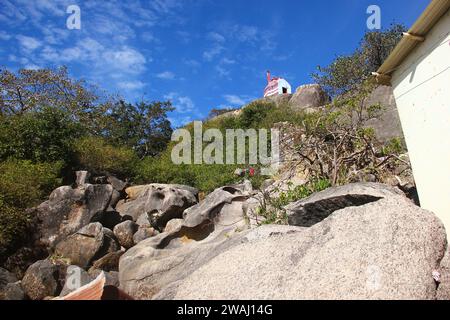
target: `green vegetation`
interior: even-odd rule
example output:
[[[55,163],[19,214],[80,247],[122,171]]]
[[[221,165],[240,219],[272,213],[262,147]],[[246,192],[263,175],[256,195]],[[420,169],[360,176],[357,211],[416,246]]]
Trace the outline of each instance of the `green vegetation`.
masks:
[[[283,192],[276,190],[274,191],[280,194],[276,197],[272,197],[263,191],[263,197],[261,204],[257,213],[264,218],[263,224],[287,224],[287,216],[284,207],[290,203],[295,202],[308,197],[314,193],[322,191],[330,187],[331,185],[329,181],[323,179],[321,180],[314,180],[304,185],[300,185],[293,188],[292,183],[288,184],[288,190]]]
[[[132,177],[138,161],[137,155],[131,148],[123,146],[113,146],[112,144],[108,144],[107,140],[101,137],[89,136],[78,139],[73,144],[76,162],[79,167],[89,171],[95,175],[112,174],[122,178]]]
[[[172,132],[166,113],[172,110],[170,102],[149,102],[145,101],[132,105],[116,98],[103,94],[95,87],[88,85],[84,82],[71,79],[65,66],[58,69],[20,70],[16,73],[0,68],[0,253],[9,251],[19,244],[24,235],[23,231],[29,219],[25,209],[36,205],[43,201],[56,186],[73,181],[74,175],[73,170],[86,169],[95,174],[113,174],[123,178],[133,178],[139,159],[148,156],[155,156],[165,149]]]
[[[61,166],[61,162],[51,163],[40,163],[34,164],[28,160],[10,160],[0,163],[0,257],[4,257],[4,254],[19,244],[26,231],[30,217],[26,212],[26,208],[36,205],[54,189],[62,183],[59,177]]]
[[[20,70],[16,73],[0,68],[0,255],[18,245],[30,218],[25,209],[34,206],[46,198],[51,190],[63,182],[67,184],[73,182],[74,170],[86,169],[97,175],[113,174],[136,183],[177,183],[191,185],[207,193],[218,187],[242,180],[233,174],[237,168],[246,169],[252,166],[248,162],[248,140],[246,163],[239,165],[206,164],[196,165],[174,165],[171,159],[171,152],[175,144],[170,142],[172,129],[166,113],[173,110],[170,102],[144,101],[132,104],[108,95],[81,80],[70,79],[66,67],[56,69]],[[308,173],[309,183],[280,194],[278,198],[267,200],[267,205],[261,214],[265,215],[268,223],[279,223],[284,221],[281,208],[288,202],[298,200],[324,188],[353,181],[361,174],[370,174],[380,181],[394,166],[404,148],[400,139],[395,139],[384,146],[377,142],[372,129],[364,126],[366,119],[377,117],[381,110],[379,106],[366,106],[364,102],[372,87],[367,83],[367,76],[378,68],[400,38],[403,26],[395,25],[387,30],[367,33],[359,48],[351,55],[338,57],[328,66],[319,68],[313,78],[337,99],[323,110],[315,113],[293,112],[287,104],[276,105],[265,100],[255,101],[243,108],[238,116],[214,117],[233,110],[212,110],[202,130],[217,128],[225,135],[226,129],[273,128],[276,123],[286,122],[297,129],[294,151],[299,158],[291,164]],[[257,174],[249,178],[255,187],[259,187],[265,178]],[[184,127],[192,133],[193,123]]]
[[[352,54],[338,56],[329,66],[318,66],[317,72],[312,74],[313,79],[325,89],[331,96],[335,96],[357,89],[358,86],[370,77],[371,73],[377,70],[392,51],[397,44],[401,39],[402,33],[407,31],[405,26],[398,24],[393,24],[387,30],[367,32],[359,46]]]

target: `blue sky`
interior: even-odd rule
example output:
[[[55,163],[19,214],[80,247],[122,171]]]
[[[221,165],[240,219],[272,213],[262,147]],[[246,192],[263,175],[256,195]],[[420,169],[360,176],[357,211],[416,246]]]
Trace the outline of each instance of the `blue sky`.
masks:
[[[129,0],[125,1],[37,0],[0,0],[0,65],[11,69],[53,67],[64,64],[68,66],[71,76],[89,81],[114,94],[119,94],[132,103],[143,98],[150,100],[171,99],[176,109],[170,116],[174,126],[196,119],[205,118],[211,108],[236,107],[261,96],[266,83],[265,70],[270,69],[273,75],[286,77],[294,89],[299,85],[311,82],[310,75],[317,66],[329,64],[336,55],[351,53],[367,29],[367,6],[375,4],[381,8],[382,26],[386,27],[394,21],[410,26],[425,8],[430,0],[341,0],[337,1],[323,0],[308,1],[304,0],[153,0],[147,1]],[[81,30],[70,30],[66,28],[67,7],[74,4],[81,8]]]

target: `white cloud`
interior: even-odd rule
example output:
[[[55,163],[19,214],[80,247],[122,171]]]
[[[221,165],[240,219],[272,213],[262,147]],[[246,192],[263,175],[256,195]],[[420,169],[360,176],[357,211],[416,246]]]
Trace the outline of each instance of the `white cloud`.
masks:
[[[227,58],[223,58],[220,62],[222,64],[229,64],[227,65],[235,64],[236,62],[235,60]]]
[[[225,49],[222,45],[218,44],[215,44],[209,49],[203,52],[203,58],[208,61],[212,61],[213,59],[214,58],[222,53]]]
[[[144,88],[146,84],[140,81],[124,81],[118,83],[118,87],[122,89],[129,90],[138,90]]]
[[[173,72],[167,71],[163,71],[165,72],[162,72],[156,75],[156,77],[162,79],[167,80],[171,80],[175,79],[175,74]]]
[[[4,40],[6,41],[10,39],[11,37],[11,35],[10,35],[6,32],[2,30],[0,30],[0,40]]]
[[[185,59],[184,58],[183,63],[186,65],[192,68],[199,68],[201,66],[200,62],[196,61],[198,60],[190,59]]]
[[[118,50],[112,50],[106,51],[103,55],[104,60],[105,58],[105,63],[116,69],[120,70],[126,73],[140,73],[145,70],[146,58],[138,51],[129,47],[125,46]]]
[[[195,105],[190,97],[186,96],[182,96],[175,92],[172,92],[164,96],[164,99],[170,100],[176,112],[181,114],[190,113],[191,113],[197,110],[196,109]]]
[[[231,72],[223,67],[222,65],[217,65],[215,68],[215,69],[219,75],[221,77],[222,77],[226,78],[231,79],[230,76]]]
[[[231,95],[233,94],[228,94],[223,96],[227,103],[233,106],[240,106],[244,105],[253,100],[254,100],[254,98],[244,95],[245,96]]]
[[[226,40],[224,36],[219,33],[215,32],[209,32],[207,36],[210,40],[214,40],[213,41],[222,43]]]
[[[19,42],[22,48],[29,51],[32,51],[40,47],[42,44],[40,41],[32,37],[21,35],[17,35],[16,38]]]
[[[256,41],[258,38],[258,34],[259,32],[257,27],[251,26],[245,26],[247,25],[242,26],[236,25],[235,28],[235,32],[232,34],[236,35],[237,39],[242,42]]]

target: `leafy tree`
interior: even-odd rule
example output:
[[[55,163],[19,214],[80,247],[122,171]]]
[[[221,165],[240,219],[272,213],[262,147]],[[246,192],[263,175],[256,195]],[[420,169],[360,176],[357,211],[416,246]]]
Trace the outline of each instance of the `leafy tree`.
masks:
[[[338,56],[329,66],[317,66],[318,72],[312,74],[313,79],[324,88],[330,95],[334,96],[342,94],[354,89],[368,78],[372,72],[377,70],[392,51],[399,41],[401,40],[402,34],[406,29],[403,25],[395,24],[382,31],[375,31],[367,32],[361,42],[359,48],[349,55]]]
[[[92,136],[84,137],[76,141],[74,147],[75,155],[78,169],[87,170],[95,174],[113,174],[123,178],[131,177],[135,166],[138,160],[135,153],[131,148],[124,146],[115,146],[107,142],[104,138]]]
[[[74,116],[84,118],[85,115],[93,111],[98,105],[100,98],[94,87],[90,87],[82,80],[77,81],[70,78],[66,67],[61,67],[55,70],[51,69],[40,69],[36,70],[22,69],[15,74],[5,69],[0,69],[0,114],[22,114],[26,112],[39,110],[43,107],[48,106],[55,106],[74,115]]]
[[[147,102],[143,101],[134,105],[122,101],[111,107],[110,112],[104,116],[103,123],[104,127],[101,134],[109,141],[115,145],[126,146],[132,148],[141,159],[147,156],[155,156],[164,150],[170,140],[172,132],[171,124],[167,117],[167,113],[174,110],[170,102]]]
[[[81,136],[83,132],[81,123],[74,121],[71,115],[62,110],[45,106],[39,111],[30,111],[21,115],[16,114],[7,116],[0,116],[0,160],[11,158],[30,160],[34,162],[53,162],[61,160],[68,164],[72,161],[73,155],[72,148],[73,142],[76,138]]]

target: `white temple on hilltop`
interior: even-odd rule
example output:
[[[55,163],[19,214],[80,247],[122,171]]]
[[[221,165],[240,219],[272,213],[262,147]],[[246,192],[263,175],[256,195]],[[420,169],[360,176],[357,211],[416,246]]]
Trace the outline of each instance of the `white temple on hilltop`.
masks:
[[[292,93],[291,86],[284,78],[280,78],[276,77],[271,78],[271,74],[270,71],[267,71],[267,81],[268,83],[264,91],[264,97],[274,96],[277,95],[290,94]]]

